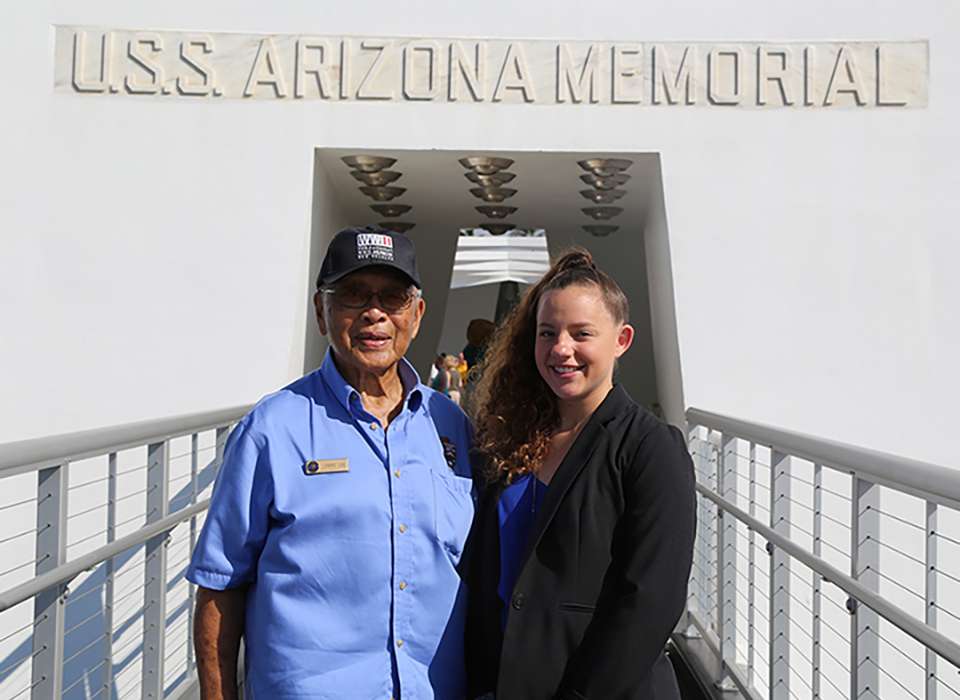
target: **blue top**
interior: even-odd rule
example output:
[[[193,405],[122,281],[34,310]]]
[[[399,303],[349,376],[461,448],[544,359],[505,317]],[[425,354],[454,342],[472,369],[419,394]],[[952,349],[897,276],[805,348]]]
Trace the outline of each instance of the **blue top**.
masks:
[[[525,474],[514,481],[502,491],[498,504],[499,537],[500,543],[500,574],[497,592],[504,604],[502,621],[504,625],[512,593],[520,573],[522,558],[532,532],[537,512],[541,506],[548,487],[532,474]]]
[[[461,700],[464,696],[463,639],[465,596],[456,568],[475,511],[468,458],[471,434],[467,418],[449,399],[422,385],[412,367],[404,361],[399,367],[405,395],[402,410],[385,431],[363,407],[358,393],[344,381],[328,353],[321,368],[260,401],[230,435],[205,523],[186,576],[199,586],[220,590],[247,585],[245,630],[247,690],[255,700],[300,698],[333,699]]]

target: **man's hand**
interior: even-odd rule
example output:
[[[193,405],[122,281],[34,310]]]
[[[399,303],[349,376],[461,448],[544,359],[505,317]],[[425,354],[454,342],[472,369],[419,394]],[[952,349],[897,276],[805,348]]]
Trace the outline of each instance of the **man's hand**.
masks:
[[[201,696],[202,700],[237,700],[237,666],[239,646],[244,626],[245,592],[243,588],[220,591],[198,587],[196,598],[196,607],[194,623],[194,641]]]

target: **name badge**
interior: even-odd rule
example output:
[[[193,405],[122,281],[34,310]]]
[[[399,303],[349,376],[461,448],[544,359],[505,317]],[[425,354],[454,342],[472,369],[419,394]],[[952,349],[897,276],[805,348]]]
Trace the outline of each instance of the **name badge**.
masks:
[[[305,474],[308,475],[349,472],[348,459],[323,460],[310,460],[304,463],[303,468]]]

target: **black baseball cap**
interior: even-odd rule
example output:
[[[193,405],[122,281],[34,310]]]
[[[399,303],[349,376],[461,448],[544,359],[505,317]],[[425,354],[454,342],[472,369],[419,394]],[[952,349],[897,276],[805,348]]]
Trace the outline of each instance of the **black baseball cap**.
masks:
[[[343,229],[335,234],[328,247],[317,280],[317,288],[334,283],[348,274],[367,267],[380,266],[393,268],[405,274],[417,288],[422,288],[416,264],[414,244],[407,236],[378,227],[368,226]]]

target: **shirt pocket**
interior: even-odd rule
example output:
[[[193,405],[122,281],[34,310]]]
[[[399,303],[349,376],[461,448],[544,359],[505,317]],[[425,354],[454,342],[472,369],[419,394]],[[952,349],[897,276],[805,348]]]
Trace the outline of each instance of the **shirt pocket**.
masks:
[[[471,479],[458,476],[452,472],[445,474],[431,470],[431,476],[434,499],[434,527],[437,538],[453,559],[454,564],[458,563],[474,516],[474,502],[472,493],[473,483]]]

